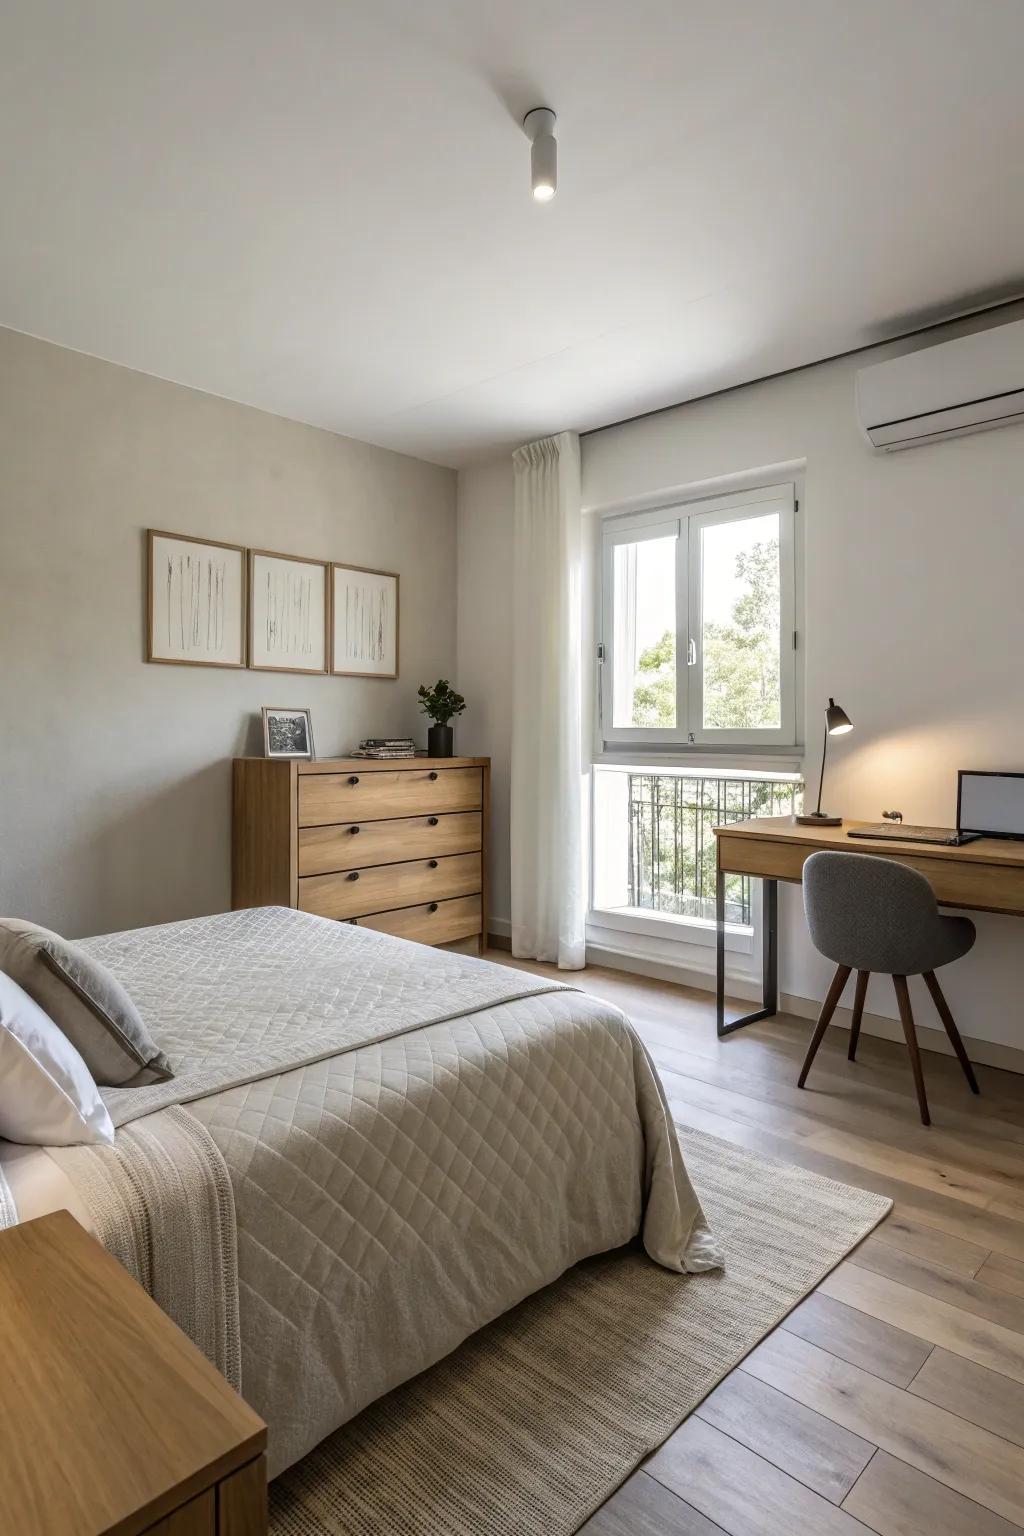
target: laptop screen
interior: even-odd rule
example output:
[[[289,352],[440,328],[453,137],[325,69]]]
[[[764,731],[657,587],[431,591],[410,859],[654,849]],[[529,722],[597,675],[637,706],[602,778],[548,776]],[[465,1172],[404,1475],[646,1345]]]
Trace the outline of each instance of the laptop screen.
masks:
[[[957,829],[962,832],[979,832],[989,835],[1024,838],[1024,774],[1007,774],[971,771],[961,771],[959,778]]]

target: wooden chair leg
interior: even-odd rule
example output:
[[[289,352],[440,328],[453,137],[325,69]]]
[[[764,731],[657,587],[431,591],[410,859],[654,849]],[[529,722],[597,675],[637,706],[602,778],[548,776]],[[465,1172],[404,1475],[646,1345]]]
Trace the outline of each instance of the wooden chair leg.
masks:
[[[858,971],[854,1001],[848,1055],[849,1061],[855,1061],[865,999],[870,972],[866,971]]]
[[[980,1090],[970,1061],[968,1057],[960,1035],[934,972],[924,973],[924,979],[953,1048],[959,1060],[971,1090],[975,1094],[979,1094]]]
[[[927,1100],[920,1054],[907,984],[906,976],[893,975],[893,981],[913,1074],[922,1123],[926,1125],[931,1124]]]
[[[798,1080],[798,1087],[803,1088],[809,1071],[822,1039],[835,1011],[841,995],[852,968],[840,965],[837,969],[821,1009],[817,1023]]]

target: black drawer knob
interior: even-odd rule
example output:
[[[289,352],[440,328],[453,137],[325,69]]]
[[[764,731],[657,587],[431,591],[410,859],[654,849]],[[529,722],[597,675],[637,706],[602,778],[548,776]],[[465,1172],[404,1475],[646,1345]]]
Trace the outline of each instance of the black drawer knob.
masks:
[[[359,783],[359,775],[350,775],[348,779],[348,783],[353,786]]]
[[[435,913],[438,909],[438,902],[431,902],[428,907],[428,913]]]
[[[431,771],[429,774],[429,779],[432,781],[436,781],[438,777],[437,771]]]
[[[347,880],[354,881],[359,880],[360,876],[358,871],[352,871],[347,876]]]
[[[438,825],[438,816],[430,816],[428,819],[428,825],[434,826]]]
[[[428,867],[435,870],[438,866],[438,859],[432,859],[428,861]]]
[[[349,829],[351,835],[355,835],[359,833],[361,829],[359,825],[352,825]]]

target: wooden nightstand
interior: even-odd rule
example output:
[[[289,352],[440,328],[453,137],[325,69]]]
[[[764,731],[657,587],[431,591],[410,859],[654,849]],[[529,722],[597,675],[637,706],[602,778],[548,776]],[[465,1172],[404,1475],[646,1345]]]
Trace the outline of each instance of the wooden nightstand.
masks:
[[[0,1532],[22,1536],[266,1536],[266,1426],[132,1278],[66,1211],[0,1231]]]

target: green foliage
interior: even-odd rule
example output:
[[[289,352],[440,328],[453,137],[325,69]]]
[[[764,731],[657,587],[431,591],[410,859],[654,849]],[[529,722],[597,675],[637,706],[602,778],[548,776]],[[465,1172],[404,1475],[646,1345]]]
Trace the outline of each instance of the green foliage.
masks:
[[[452,689],[447,680],[441,679],[429,690],[424,684],[417,689],[421,710],[438,725],[447,725],[452,718],[463,712],[466,706],[464,697]]]
[[[729,624],[705,623],[703,634],[704,725],[709,728],[743,729],[771,727],[780,724],[779,634],[779,548],[777,538],[756,545],[736,556],[736,575],[745,587],[734,603]],[[643,651],[638,659],[633,694],[633,725],[646,728],[673,728],[676,723],[676,667],[674,634],[667,629],[660,639]]]
[[[637,672],[633,695],[633,724],[644,727],[671,727],[675,725],[676,702],[675,637],[671,631],[666,631],[661,639],[643,651],[638,659]]]
[[[730,624],[705,624],[703,638],[704,689],[703,694],[704,726],[713,728],[740,729],[773,727],[780,724],[779,635],[779,540],[771,539],[736,556],[736,576],[746,583],[744,592],[734,603]]]

